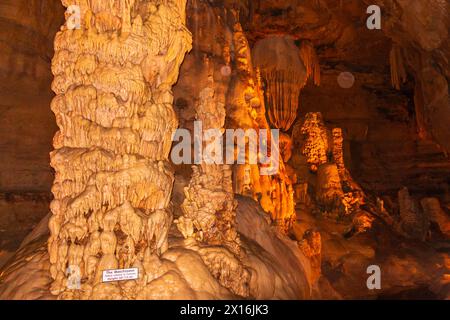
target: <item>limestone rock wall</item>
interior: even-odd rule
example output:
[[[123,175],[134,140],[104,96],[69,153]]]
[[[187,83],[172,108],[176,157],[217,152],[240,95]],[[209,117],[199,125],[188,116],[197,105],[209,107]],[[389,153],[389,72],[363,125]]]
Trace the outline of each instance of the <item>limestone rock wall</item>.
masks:
[[[50,86],[52,78],[50,69],[54,35],[64,19],[64,8],[59,0],[24,1],[20,0],[6,0],[0,2],[0,158],[2,165],[0,172],[0,259],[17,249],[26,234],[32,230],[36,223],[48,213],[48,207],[51,196],[50,189],[53,178],[52,169],[49,164],[49,155],[52,137],[56,131],[54,117],[49,107],[52,96]]]
[[[48,68],[51,58],[53,50],[53,40],[54,34],[63,19],[62,14],[64,10],[60,2],[55,0],[41,0],[37,1],[13,0],[4,0],[0,5],[0,22],[1,28],[0,39],[3,45],[1,46],[0,75],[3,79],[13,80],[31,83],[32,81],[40,83],[37,88],[45,89],[46,81],[50,80],[51,76],[48,72]]]
[[[385,16],[384,32],[391,38],[394,45],[401,48],[398,53],[404,62],[405,71],[415,79],[415,109],[417,116],[418,131],[422,139],[433,139],[446,150],[450,150],[450,129],[446,124],[450,120],[448,83],[449,79],[449,66],[448,57],[450,53],[449,29],[450,23],[449,15],[450,9],[447,1],[421,1],[412,3],[402,0],[396,1],[386,0],[377,2],[385,10],[393,13],[389,16]]]

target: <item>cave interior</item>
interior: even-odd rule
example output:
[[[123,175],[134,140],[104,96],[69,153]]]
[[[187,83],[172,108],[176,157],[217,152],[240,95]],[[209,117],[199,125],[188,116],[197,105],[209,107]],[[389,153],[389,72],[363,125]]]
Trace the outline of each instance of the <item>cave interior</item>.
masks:
[[[450,299],[450,189],[449,2],[445,0],[80,0],[0,0],[0,239],[0,299]],[[250,163],[250,150],[244,150],[244,164],[173,163],[170,156],[174,149],[173,132],[178,128],[193,135],[198,121],[207,129],[260,130],[278,129],[279,165],[277,173],[264,176],[265,164]],[[143,276],[131,281],[104,282],[104,270],[137,268]],[[369,267],[378,266],[382,273],[382,287],[368,288]],[[70,287],[70,266],[76,266],[80,277],[77,289]],[[70,28],[72,3],[80,10],[80,25]],[[206,149],[212,142],[201,141]],[[188,147],[195,149],[195,138]]]

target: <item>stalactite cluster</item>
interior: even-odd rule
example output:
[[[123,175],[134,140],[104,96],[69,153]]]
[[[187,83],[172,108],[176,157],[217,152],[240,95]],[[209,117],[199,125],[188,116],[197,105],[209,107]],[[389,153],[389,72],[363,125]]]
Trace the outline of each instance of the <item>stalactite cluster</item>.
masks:
[[[315,85],[319,86],[321,81],[320,66],[319,60],[312,44],[310,41],[302,41],[300,47],[300,57],[304,64],[306,69],[307,78],[312,78]]]
[[[267,105],[274,107],[269,107],[269,118],[271,123],[276,127],[286,131],[289,129],[296,119],[298,106],[298,99],[301,89],[300,85],[304,80],[302,74],[299,74],[294,71],[280,70],[276,70],[269,72],[261,72],[266,82]]]
[[[265,85],[265,94],[268,110],[269,119],[272,125],[285,131],[289,130],[296,118],[297,114],[300,91],[306,83],[308,74],[303,62],[300,59],[299,49],[291,38],[279,36],[272,36],[261,40],[256,43],[252,51],[253,62],[259,70]]]
[[[52,215],[49,224],[51,234],[48,244],[53,282],[51,292],[63,299],[135,298],[146,284],[145,267],[155,257],[168,249],[167,239],[173,216],[169,205],[174,176],[168,159],[173,131],[178,125],[172,106],[172,85],[177,81],[180,64],[191,47],[191,36],[185,25],[185,0],[134,0],[126,1],[80,0],[71,2],[63,0],[65,7],[74,4],[80,7],[82,19],[80,29],[63,27],[55,39],[55,54],[52,64],[54,79],[52,87],[56,95],[51,106],[60,129],[54,139],[55,150],[51,155],[51,163],[56,173],[52,191],[55,198],[51,205]],[[102,272],[107,269],[139,268],[139,279],[130,283],[102,283]],[[78,274],[81,288],[69,287],[71,274],[75,269]]]
[[[295,218],[295,209],[293,185],[292,180],[287,174],[283,160],[289,153],[290,143],[283,143],[287,148],[282,155],[279,149],[270,151],[280,153],[279,171],[276,175],[268,176],[260,174],[263,165],[235,165],[235,193],[251,196],[260,203],[265,212],[269,213],[274,223],[283,231],[287,231],[290,227]],[[231,118],[238,128],[252,128],[256,130],[264,129],[271,130],[266,117],[266,106],[264,100],[264,91],[262,87],[264,80],[263,71],[258,67],[253,68],[253,62],[248,42],[241,26],[237,23],[234,27],[233,41],[237,56],[236,61],[237,74],[235,81],[231,104],[240,110],[247,110],[246,114],[232,113]],[[266,142],[270,147],[270,134]]]

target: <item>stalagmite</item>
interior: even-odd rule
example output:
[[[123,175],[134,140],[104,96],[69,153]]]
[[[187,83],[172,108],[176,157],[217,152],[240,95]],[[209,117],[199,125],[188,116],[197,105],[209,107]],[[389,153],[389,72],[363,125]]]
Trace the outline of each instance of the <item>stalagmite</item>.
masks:
[[[342,199],[343,204],[345,208],[345,213],[348,214],[358,211],[359,207],[364,201],[365,196],[364,192],[359,184],[354,180],[349,171],[345,166],[344,157],[344,147],[343,149],[344,140],[343,133],[341,128],[334,128],[332,131],[332,150],[333,160],[337,167],[341,181],[342,187],[345,193]]]
[[[320,277],[321,270],[321,266],[322,258],[321,260],[322,248],[322,241],[320,233],[316,231],[312,230],[307,230],[303,235],[303,239],[299,243],[300,248],[305,256],[310,259],[313,275],[314,282]]]
[[[400,226],[403,232],[409,237],[415,239],[421,240],[425,240],[429,229],[429,219],[420,208],[418,204],[410,195],[408,190],[406,187],[399,190],[398,195],[398,199],[400,215]]]
[[[335,210],[339,210],[341,205],[344,194],[342,188],[341,181],[338,170],[336,164],[327,163],[319,166],[317,174],[317,182],[316,199],[319,204],[323,207],[323,211],[334,214],[340,212],[334,212]]]
[[[103,270],[139,267],[150,254],[161,255],[168,247],[167,241],[172,215],[169,204],[174,177],[168,159],[173,131],[178,125],[173,109],[171,88],[178,78],[178,70],[186,52],[191,49],[191,36],[185,25],[185,0],[154,1],[146,0],[116,1],[78,1],[71,4],[79,5],[82,17],[81,29],[71,30],[64,25],[55,40],[55,54],[52,64],[54,79],[52,87],[56,95],[51,105],[60,130],[54,138],[55,151],[51,152],[51,164],[56,173],[52,191],[55,198],[51,205],[53,216],[48,224],[51,232],[48,244],[53,282],[50,292],[62,299],[121,299],[136,296],[145,284],[145,274],[129,288],[113,283],[102,283]],[[67,269],[80,271],[81,291],[67,286]],[[63,0],[63,5],[69,6],[69,1]]]
[[[450,218],[442,208],[439,199],[435,198],[423,198],[421,201],[421,205],[428,217],[432,222],[436,223],[440,230],[442,234],[449,238],[450,238]]]
[[[360,207],[364,202],[365,196],[364,192],[357,182],[355,182],[345,165],[344,158],[344,136],[341,128],[334,128],[330,131],[325,125],[321,113],[317,112],[312,112],[306,114],[303,124],[299,121],[294,127],[292,135],[292,139],[297,142],[296,146],[305,158],[306,165],[312,173],[317,173],[316,195],[315,197],[317,202],[321,207],[322,212],[330,213],[335,217],[359,213]],[[300,183],[296,186],[298,203],[308,203],[308,184],[303,181],[300,176]],[[301,174],[305,175],[305,171]]]
[[[341,176],[343,174],[342,173],[345,169],[344,159],[343,148],[343,144],[344,140],[342,130],[341,128],[334,128],[332,131],[333,142],[332,151],[333,155],[333,159],[340,173]]]
[[[303,147],[303,154],[307,157],[307,161],[310,166],[311,171],[315,172],[321,164],[327,163],[328,159],[328,151],[329,147],[327,130],[323,122],[321,113],[317,112],[316,113],[312,112],[307,114],[303,125],[301,129],[302,134],[306,135],[306,141]]]
[[[299,51],[292,38],[281,36],[271,36],[257,42],[254,47],[252,52],[253,62],[260,71],[261,76],[265,83],[265,93],[268,110],[269,119],[272,125],[285,131],[289,130],[296,118],[297,114],[300,91],[306,83],[308,73],[303,62],[301,61]],[[310,62],[307,66],[311,66]]]
[[[185,236],[194,238],[211,245],[224,245],[237,255],[240,250],[240,243],[235,226],[235,209],[236,205],[232,185],[232,171],[229,165],[225,165],[213,163],[207,163],[205,158],[201,165],[193,166],[193,175],[190,184],[185,190],[186,199],[182,205],[184,215],[182,219],[178,221],[178,227]],[[216,100],[215,92],[211,85],[200,92],[199,101],[195,107],[197,121],[201,121],[204,130],[220,130],[222,134],[225,121],[225,105]],[[216,141],[206,141],[203,146],[206,151],[214,145]],[[187,230],[186,226],[193,226]]]

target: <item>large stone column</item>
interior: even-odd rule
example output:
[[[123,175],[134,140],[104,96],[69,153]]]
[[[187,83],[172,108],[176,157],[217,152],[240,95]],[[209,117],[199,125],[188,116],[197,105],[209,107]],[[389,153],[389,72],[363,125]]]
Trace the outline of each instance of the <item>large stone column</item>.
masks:
[[[146,284],[144,265],[149,258],[168,250],[167,238],[172,216],[169,205],[174,177],[168,159],[173,133],[178,124],[172,107],[173,99],[171,88],[177,79],[180,65],[191,46],[191,35],[185,26],[185,0],[76,0],[70,1],[62,0],[63,6],[76,5],[80,13],[77,26],[77,16],[66,17],[71,22],[62,27],[55,40],[55,54],[52,65],[54,80],[52,88],[56,94],[52,106],[60,130],[54,138],[54,150],[51,154],[51,163],[56,175],[52,191],[55,198],[51,205],[53,215],[49,224],[51,234],[48,244],[53,280],[52,293],[66,299],[81,298],[134,298]],[[139,279],[131,283],[102,283],[103,270],[139,267]],[[70,274],[79,276],[79,287],[74,289]]]

